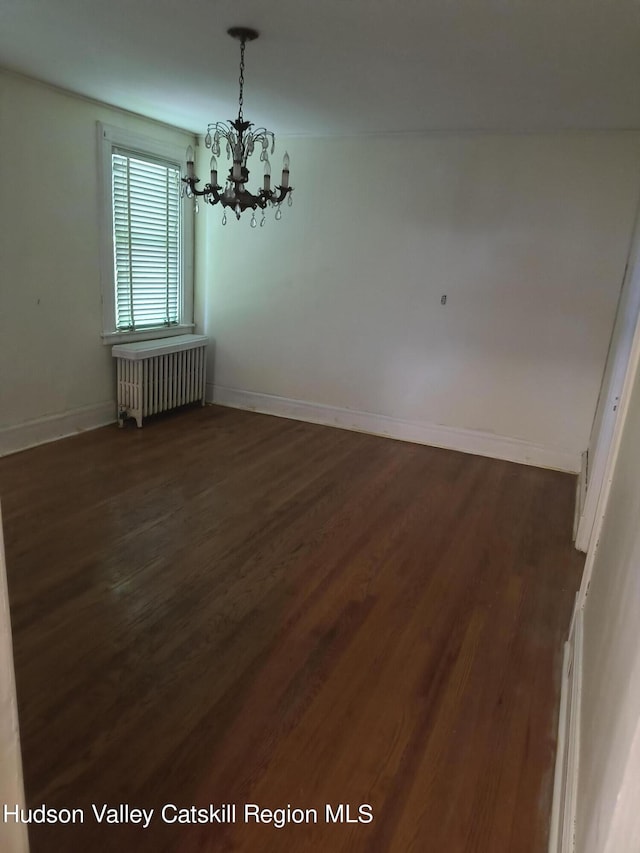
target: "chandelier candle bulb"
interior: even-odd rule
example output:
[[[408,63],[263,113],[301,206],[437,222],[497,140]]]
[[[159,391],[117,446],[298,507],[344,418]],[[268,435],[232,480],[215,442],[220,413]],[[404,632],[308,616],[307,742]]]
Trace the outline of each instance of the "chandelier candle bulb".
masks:
[[[215,156],[212,156],[210,160],[210,176],[211,184],[213,187],[217,186],[217,161]]]
[[[189,145],[186,152],[187,170],[188,176],[193,179],[195,175],[194,164],[194,151],[191,145]]]
[[[269,193],[270,189],[271,176],[270,171],[270,164],[267,159],[264,166],[264,191]]]
[[[283,160],[283,164],[282,177],[281,184],[284,189],[288,188],[289,184],[289,173],[290,159],[288,153],[285,152]]]

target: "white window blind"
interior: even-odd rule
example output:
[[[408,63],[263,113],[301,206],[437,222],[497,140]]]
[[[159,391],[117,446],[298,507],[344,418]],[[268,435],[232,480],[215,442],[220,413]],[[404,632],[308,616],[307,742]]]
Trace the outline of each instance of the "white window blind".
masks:
[[[112,170],[115,290],[115,315],[117,331],[140,330],[180,323],[181,289],[181,228],[180,177],[179,168],[172,164],[144,159],[135,153],[113,150],[112,155]]]

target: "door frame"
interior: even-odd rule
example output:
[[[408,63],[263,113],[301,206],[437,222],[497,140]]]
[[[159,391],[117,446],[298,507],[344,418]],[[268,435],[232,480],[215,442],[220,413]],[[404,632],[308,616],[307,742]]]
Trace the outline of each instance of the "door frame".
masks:
[[[0,803],[24,808],[24,790],[20,744],[13,658],[13,651],[2,525],[1,506],[0,509]],[[27,824],[8,820],[2,827],[3,850],[9,853],[28,853],[28,846]]]
[[[611,450],[620,416],[623,389],[628,376],[640,311],[640,206],[636,213],[626,266],[623,278],[597,405],[587,454],[583,454],[583,464],[577,492],[575,535],[575,548],[587,553],[595,531],[601,495],[610,479],[612,461]]]
[[[631,394],[640,366],[640,316],[637,316],[632,343],[623,383],[620,393],[620,398],[612,433],[611,440],[608,446],[601,486],[598,492],[594,515],[594,521],[581,584],[576,605],[577,608],[585,605],[604,519],[608,503],[614,471],[618,457],[623,430],[627,416]]]

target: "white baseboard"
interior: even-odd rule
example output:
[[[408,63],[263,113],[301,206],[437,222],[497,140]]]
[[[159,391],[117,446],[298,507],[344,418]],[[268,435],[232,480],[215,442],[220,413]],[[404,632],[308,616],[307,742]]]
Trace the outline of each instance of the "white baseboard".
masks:
[[[575,853],[575,831],[579,762],[580,717],[582,686],[583,636],[583,610],[576,599],[576,607],[564,655],[562,677],[562,683],[551,821],[548,852],[553,853]]]
[[[580,470],[581,455],[567,450],[541,446],[519,439],[506,437],[478,431],[404,420],[393,417],[303,401],[266,394],[235,389],[207,383],[207,401],[227,406],[379,435],[387,437],[525,464],[575,473]]]
[[[75,434],[80,432],[97,428],[116,421],[116,406],[114,400],[105,402],[75,409],[64,413],[51,415],[7,427],[0,428],[0,457]]]

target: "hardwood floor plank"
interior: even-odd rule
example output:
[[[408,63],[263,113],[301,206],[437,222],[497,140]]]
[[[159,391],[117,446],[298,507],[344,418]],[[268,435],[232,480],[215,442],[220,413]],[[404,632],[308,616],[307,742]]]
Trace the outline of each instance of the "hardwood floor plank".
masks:
[[[570,544],[575,478],[560,473],[251,413],[209,406],[151,418],[143,430],[106,428],[0,459],[0,472],[26,789],[29,806],[83,808],[83,825],[31,825],[33,853],[96,851],[381,851],[428,853],[543,853],[546,849],[559,695],[561,653],[584,560]],[[318,824],[165,824],[158,813],[166,802],[183,806],[234,803],[253,803],[318,809]],[[91,813],[91,803],[156,808],[150,827],[98,825]],[[325,823],[325,804],[372,804],[372,823]]]

